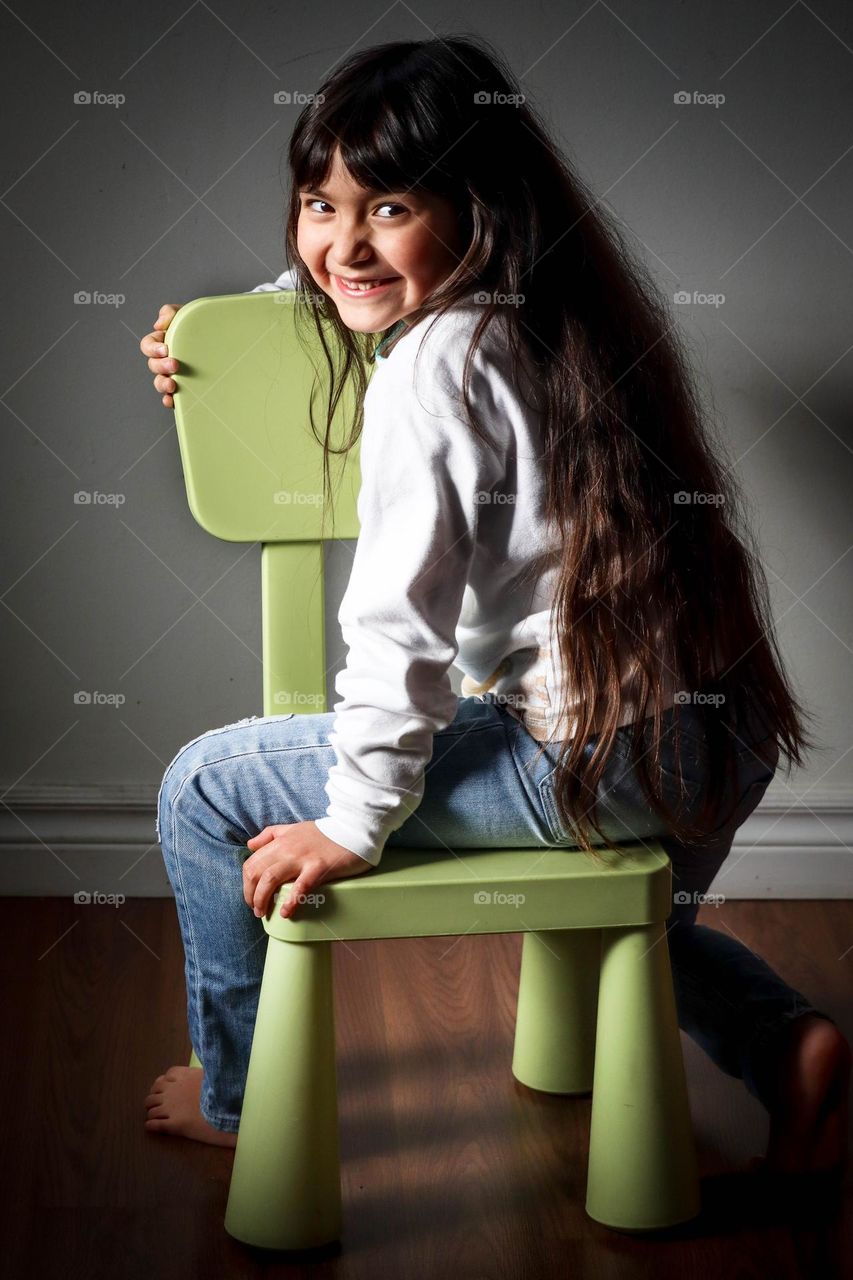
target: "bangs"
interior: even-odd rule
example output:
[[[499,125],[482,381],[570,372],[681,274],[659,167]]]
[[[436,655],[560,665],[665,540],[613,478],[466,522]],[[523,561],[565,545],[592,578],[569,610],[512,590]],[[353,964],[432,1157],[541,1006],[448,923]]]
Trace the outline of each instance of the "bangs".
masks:
[[[420,192],[446,196],[457,194],[460,188],[459,176],[435,163],[435,157],[447,151],[448,143],[442,121],[430,129],[423,119],[417,120],[410,95],[403,95],[403,86],[398,86],[398,95],[385,83],[381,92],[361,86],[357,101],[316,102],[308,112],[294,138],[290,158],[291,171],[296,189],[323,187],[330,175],[335,151],[339,149],[342,163],[354,181],[363,189],[387,192]]]

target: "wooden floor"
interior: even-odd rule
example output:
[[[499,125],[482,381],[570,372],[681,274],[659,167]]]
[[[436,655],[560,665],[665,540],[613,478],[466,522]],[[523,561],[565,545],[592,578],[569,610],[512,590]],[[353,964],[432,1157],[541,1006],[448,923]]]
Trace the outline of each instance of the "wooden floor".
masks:
[[[76,906],[68,899],[1,899],[4,989],[2,1242],[5,1276],[135,1280],[289,1276],[463,1280],[521,1278],[818,1277],[852,1276],[853,1194],[848,1171],[841,1208],[807,1214],[760,1200],[739,1166],[764,1147],[766,1114],[739,1082],[720,1073],[693,1043],[682,1036],[703,1181],[701,1218],[668,1234],[645,1238],[611,1232],[583,1212],[590,1100],[534,1093],[514,1080],[510,1070],[521,935],[368,942],[335,946],[344,1229],[341,1244],[302,1258],[250,1249],[229,1238],[222,1225],[233,1152],[146,1132],[143,1100],[154,1077],[173,1063],[188,1063],[183,955],[173,900],[135,900],[122,906]],[[729,902],[724,908],[704,907],[699,919],[738,935],[837,1020],[852,1040],[853,903],[849,902]]]

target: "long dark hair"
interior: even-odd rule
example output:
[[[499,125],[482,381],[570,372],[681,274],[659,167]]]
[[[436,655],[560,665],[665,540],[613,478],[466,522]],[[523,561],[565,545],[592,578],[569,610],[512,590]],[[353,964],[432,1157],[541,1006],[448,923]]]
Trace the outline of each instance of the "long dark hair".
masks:
[[[593,829],[608,844],[593,802],[629,696],[635,710],[629,746],[650,803],[680,839],[700,839],[733,771],[743,717],[758,704],[767,737],[794,765],[811,746],[775,640],[764,573],[739,510],[742,499],[708,432],[672,318],[645,266],[634,260],[617,226],[562,156],[500,55],[481,36],[386,43],[354,54],[337,66],[299,116],[288,150],[292,183],[285,247],[301,290],[316,297],[316,286],[296,247],[301,188],[325,182],[337,148],[350,175],[364,188],[428,191],[454,200],[465,247],[455,268],[408,319],[410,325],[483,293],[489,297],[468,348],[463,374],[463,398],[471,429],[483,439],[469,400],[470,361],[484,331],[498,316],[506,323],[514,364],[532,369],[541,397],[542,449],[548,519],[559,532],[560,570],[553,606],[563,678],[559,723],[576,714],[574,734],[561,742],[554,781],[557,806],[573,827],[577,845],[596,856],[588,836]],[[348,330],[332,305],[299,309],[312,320],[327,363],[328,397],[324,438],[324,486],[329,487],[329,453],[351,449],[363,426],[362,403],[377,337]],[[702,815],[689,822],[666,803],[660,770],[666,680],[674,679],[701,712],[711,778]],[[349,437],[335,447],[331,421],[348,382],[357,406]],[[598,738],[591,756],[584,746],[594,733]]]

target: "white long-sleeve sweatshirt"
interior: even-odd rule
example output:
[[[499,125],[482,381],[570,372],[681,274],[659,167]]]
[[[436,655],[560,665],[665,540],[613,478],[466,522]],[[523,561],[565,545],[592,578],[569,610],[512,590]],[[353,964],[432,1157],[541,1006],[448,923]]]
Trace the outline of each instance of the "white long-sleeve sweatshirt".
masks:
[[[327,780],[328,808],[315,826],[334,841],[377,866],[387,839],[415,811],[423,798],[425,770],[432,756],[434,734],[452,723],[459,703],[448,674],[453,663],[463,672],[463,697],[492,690],[538,741],[572,736],[572,725],[557,735],[556,717],[560,694],[559,650],[550,629],[558,562],[558,543],[547,534],[539,416],[532,384],[524,379],[521,395],[502,326],[490,325],[473,359],[470,392],[476,419],[493,438],[493,448],[481,442],[466,424],[461,399],[462,370],[470,338],[483,309],[471,303],[408,327],[400,321],[377,350],[377,364],[366,390],[360,460],[362,483],[357,506],[360,531],[350,578],[338,614],[348,660],[336,678],[336,718],[329,738],[337,758]],[[296,287],[295,274],[287,271],[274,283],[259,285],[253,292]],[[381,350],[393,335],[396,340],[386,359]]]

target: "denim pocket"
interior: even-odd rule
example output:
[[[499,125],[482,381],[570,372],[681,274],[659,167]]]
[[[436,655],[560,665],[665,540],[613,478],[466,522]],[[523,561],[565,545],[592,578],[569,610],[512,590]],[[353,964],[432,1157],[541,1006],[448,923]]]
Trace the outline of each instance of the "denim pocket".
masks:
[[[545,775],[538,784],[538,793],[541,807],[544,812],[554,843],[560,843],[575,842],[575,838],[567,833],[554,796],[554,776],[556,772],[556,766],[552,771]]]
[[[621,842],[645,838],[656,832],[664,834],[664,820],[655,813],[647,799],[635,770],[619,750],[614,750],[597,789],[597,815],[605,830],[611,823],[622,834],[614,837]],[[733,824],[737,826],[744,822],[760,801],[773,775],[766,767],[739,760],[736,792],[740,799],[733,805],[731,791],[727,792],[705,835],[711,836]],[[665,803],[682,820],[690,822],[697,819],[701,811],[707,784],[707,775],[678,776],[672,768],[661,765],[660,785]],[[555,792],[556,765],[537,783],[540,804],[555,844],[576,846],[578,840],[559,810]],[[762,768],[762,774],[756,778],[756,768]],[[595,833],[590,833],[594,844],[598,838]]]
[[[603,827],[612,822],[614,831],[633,832],[640,838],[664,827],[664,820],[655,813],[645,795],[631,753],[628,732],[619,730],[596,793],[597,814]],[[660,788],[666,806],[684,822],[698,821],[709,784],[707,749],[701,737],[688,729],[681,734],[677,752],[673,734],[664,732],[660,740]],[[735,749],[736,773],[733,785],[728,785],[706,829],[706,835],[712,836],[723,830],[741,825],[758,805],[775,773],[779,748],[771,752],[766,739],[759,744],[742,741]],[[556,762],[549,770],[545,761],[547,770],[535,786],[540,806],[555,843],[577,845],[576,836],[558,809],[555,791]],[[591,740],[585,747],[584,758],[587,763],[596,744]]]
[[[644,839],[657,829],[659,820],[650,807],[634,770],[618,750],[614,750],[608,761],[596,792],[596,816],[604,831],[618,844]],[[556,765],[538,782],[539,801],[555,844],[577,846],[577,836],[559,810],[555,792]],[[704,783],[684,778],[680,787],[675,776],[664,768],[662,779],[664,799],[672,809],[685,815],[695,813],[702,795]],[[600,839],[598,833],[589,830],[588,835],[595,845]]]

